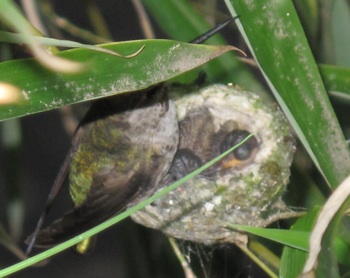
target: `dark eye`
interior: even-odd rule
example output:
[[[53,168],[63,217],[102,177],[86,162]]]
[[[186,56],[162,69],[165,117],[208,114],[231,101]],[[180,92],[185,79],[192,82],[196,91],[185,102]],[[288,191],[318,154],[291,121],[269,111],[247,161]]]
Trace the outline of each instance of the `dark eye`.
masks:
[[[220,152],[224,152],[228,150],[239,143],[247,137],[250,133],[249,131],[237,129],[232,131],[226,136],[224,140],[221,144],[220,147]],[[253,150],[258,147],[258,142],[257,140],[254,136],[250,138],[244,144],[234,150],[233,153],[234,157],[238,160],[244,160],[249,159],[251,155]]]
[[[202,166],[202,162],[200,158],[190,150],[188,149],[179,149],[175,155],[170,171],[169,171],[172,176],[176,179],[174,180],[180,179],[190,173]]]

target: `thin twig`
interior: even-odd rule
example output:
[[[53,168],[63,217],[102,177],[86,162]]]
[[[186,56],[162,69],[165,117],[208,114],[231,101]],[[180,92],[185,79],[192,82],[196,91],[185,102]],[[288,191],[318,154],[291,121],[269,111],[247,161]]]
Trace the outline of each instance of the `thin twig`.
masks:
[[[303,275],[311,274],[314,268],[316,268],[318,256],[321,250],[322,246],[322,239],[330,223],[338,211],[350,195],[350,176],[348,176],[337,188],[328,199],[324,205],[317,219],[317,221],[310,235],[309,242],[309,253],[308,258],[304,266]]]
[[[22,0],[21,3],[24,11],[27,17],[31,24],[43,34],[46,36],[48,36],[48,34],[47,30],[44,25],[39,15],[38,9],[35,0]]]
[[[271,277],[273,278],[277,278],[279,276],[275,273],[261,260],[245,245],[237,244],[238,247],[251,259],[264,271]]]
[[[185,277],[188,278],[196,278],[196,277],[191,268],[191,267],[186,260],[180,250],[174,238],[170,237],[168,237],[170,244],[173,250],[181,265],[184,271]]]
[[[97,35],[111,41],[112,40],[113,40],[107,24],[95,0],[89,0],[87,1],[86,2],[86,8],[88,16],[89,19]]]
[[[132,3],[134,7],[138,17],[143,34],[146,39],[154,39],[155,37],[155,35],[149,18],[147,13],[144,8],[140,0],[132,0]]]

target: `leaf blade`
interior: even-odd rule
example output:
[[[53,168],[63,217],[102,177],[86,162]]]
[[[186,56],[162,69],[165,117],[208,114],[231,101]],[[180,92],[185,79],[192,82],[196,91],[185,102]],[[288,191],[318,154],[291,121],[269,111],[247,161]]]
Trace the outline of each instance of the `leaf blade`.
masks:
[[[150,86],[167,80],[182,73],[190,70],[234,48],[230,46],[219,46],[197,45],[165,40],[141,40],[108,44],[104,45],[105,48],[116,50],[124,54],[129,54],[145,46],[142,52],[136,57],[129,59],[118,58],[114,56],[85,49],[77,49],[61,52],[59,56],[80,62],[86,62],[86,71],[76,74],[59,74],[48,70],[41,66],[33,59],[26,59],[0,63],[0,81],[15,85],[22,93],[22,101],[17,104],[4,105],[0,106],[0,120],[3,120],[58,108],[66,105],[95,99],[121,93],[144,89]]]

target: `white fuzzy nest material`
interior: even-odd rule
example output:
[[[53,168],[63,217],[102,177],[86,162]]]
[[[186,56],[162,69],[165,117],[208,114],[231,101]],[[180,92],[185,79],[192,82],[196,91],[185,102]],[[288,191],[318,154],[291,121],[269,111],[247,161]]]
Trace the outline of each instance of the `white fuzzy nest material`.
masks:
[[[237,89],[231,86],[217,85],[212,85],[198,91],[184,94],[178,90],[170,92],[170,97],[175,101],[179,123],[190,113],[199,108],[206,107],[212,116],[213,122],[215,132],[219,131],[223,124],[228,121],[233,121],[239,129],[247,130],[255,136],[259,143],[259,148],[253,161],[241,169],[234,168],[217,173],[215,180],[199,175],[132,216],[133,220],[145,226],[160,230],[173,237],[208,244],[223,242],[241,243],[246,241],[245,236],[226,228],[227,223],[248,225],[263,227],[276,220],[293,214],[286,206],[281,199],[289,179],[291,162],[295,147],[293,138],[287,121],[277,107],[253,93]]]

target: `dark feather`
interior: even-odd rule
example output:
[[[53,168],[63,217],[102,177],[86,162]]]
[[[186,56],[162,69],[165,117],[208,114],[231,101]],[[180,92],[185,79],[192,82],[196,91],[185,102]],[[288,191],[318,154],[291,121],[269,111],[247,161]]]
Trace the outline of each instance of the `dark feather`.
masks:
[[[37,237],[35,247],[48,247],[62,242],[79,234],[121,212],[136,199],[139,199],[144,193],[142,189],[145,189],[149,183],[150,177],[143,174],[137,174],[130,172],[123,176],[114,172],[114,170],[104,170],[94,176],[94,185],[91,190],[86,201],[80,206],[75,208],[68,212],[61,218],[56,220],[48,227],[40,231]],[[124,182],[120,181],[124,178]],[[116,184],[121,185],[116,187]]]

